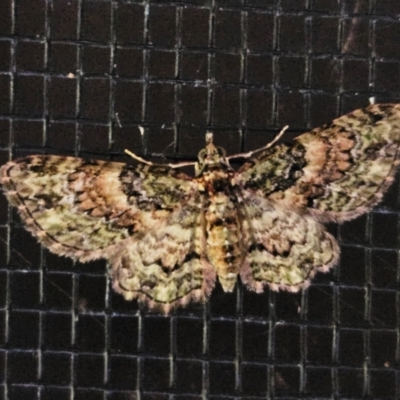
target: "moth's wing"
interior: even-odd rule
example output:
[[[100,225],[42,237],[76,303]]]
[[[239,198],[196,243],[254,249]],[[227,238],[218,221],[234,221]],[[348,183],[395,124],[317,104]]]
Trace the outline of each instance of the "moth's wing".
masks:
[[[88,161],[80,158],[53,156],[30,156],[5,164],[0,171],[0,179],[7,197],[12,205],[16,206],[26,227],[45,246],[55,253],[84,261],[104,257],[106,249],[115,247],[119,242],[128,240],[133,235],[138,235],[166,220],[177,205],[188,197],[193,189],[190,178],[167,167],[149,166],[131,166],[121,163],[92,160]]]
[[[286,209],[252,193],[243,191],[243,200],[240,205],[243,218],[242,228],[247,250],[240,272],[241,280],[249,288],[257,292],[263,291],[264,287],[268,286],[273,290],[287,290],[295,293],[300,289],[308,286],[309,282],[318,271],[326,272],[337,263],[339,256],[339,248],[334,237],[325,231],[324,227],[311,217],[307,215],[302,215],[292,210]]]
[[[120,293],[128,300],[135,298],[153,308],[168,312],[173,308],[186,305],[190,301],[199,301],[204,302],[209,296],[215,284],[216,274],[214,267],[208,262],[205,251],[204,217],[198,193],[183,202],[165,219],[159,222],[154,228],[144,232],[138,237],[132,236],[132,238],[122,243],[110,252],[111,273],[114,290]]]
[[[331,124],[313,130],[298,137],[292,145],[281,145],[270,148],[251,159],[239,170],[239,176],[245,189],[260,192],[266,197],[292,208],[303,209],[307,208],[311,214],[323,221],[342,221],[351,219],[366,212],[379,202],[393,180],[400,157],[400,104],[377,104],[353,112],[334,120]]]

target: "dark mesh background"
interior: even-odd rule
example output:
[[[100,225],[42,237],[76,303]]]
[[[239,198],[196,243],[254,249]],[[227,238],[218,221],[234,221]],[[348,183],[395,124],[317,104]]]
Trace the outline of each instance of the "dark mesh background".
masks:
[[[259,147],[271,140],[282,125],[291,124],[285,139],[366,104],[372,95],[379,101],[400,98],[400,2],[396,0],[193,0],[184,2],[162,1],[0,0],[0,165],[14,157],[35,153],[76,154],[109,159],[127,160],[122,151],[126,147],[147,158],[164,155],[179,160],[194,157],[203,145],[205,131],[212,128],[217,140],[230,154]],[[297,399],[394,399],[400,397],[400,375],[399,200],[397,180],[381,205],[368,214],[344,225],[330,227],[342,246],[341,264],[330,274],[318,276],[308,291],[298,294],[278,293],[251,294],[241,286],[232,294],[224,294],[218,286],[207,305],[192,305],[167,317],[138,309],[136,302],[127,302],[110,290],[104,262],[76,265],[41,248],[21,226],[15,212],[10,210],[4,197],[0,195],[0,324],[0,398],[15,400],[72,400]],[[143,139],[138,127],[144,127]]]

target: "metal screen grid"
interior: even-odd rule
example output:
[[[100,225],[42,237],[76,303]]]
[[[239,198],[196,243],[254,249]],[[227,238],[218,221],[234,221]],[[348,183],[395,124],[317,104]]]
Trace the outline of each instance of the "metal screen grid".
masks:
[[[262,147],[283,125],[291,124],[286,139],[367,103],[369,97],[376,96],[377,100],[397,99],[400,87],[400,25],[398,21],[400,6],[396,0],[356,1],[311,0],[195,1],[127,1],[7,0],[0,3],[0,164],[14,157],[35,153],[72,154],[125,161],[124,147],[159,162],[171,155],[177,160],[195,156],[204,143],[204,131],[214,130],[217,143],[231,153]],[[317,275],[308,291],[296,294],[268,292],[258,296],[239,285],[234,294],[227,294],[217,285],[207,305],[193,305],[165,316],[143,310],[113,293],[107,280],[105,262],[77,264],[44,251],[22,227],[16,213],[7,206],[4,196],[0,196],[0,260],[1,306],[0,397],[11,400],[52,399],[64,400],[191,399],[394,399],[400,396],[399,361],[400,355],[398,237],[398,184],[394,185],[381,205],[371,213],[343,225],[329,227],[341,243],[341,264],[328,275]]]

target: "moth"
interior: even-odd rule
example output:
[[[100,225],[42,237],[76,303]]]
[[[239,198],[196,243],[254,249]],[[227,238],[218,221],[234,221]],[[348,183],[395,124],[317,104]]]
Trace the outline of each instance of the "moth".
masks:
[[[139,161],[138,165],[52,155],[34,155],[11,161],[0,168],[0,179],[9,202],[16,207],[27,229],[50,251],[83,262],[103,258],[108,261],[113,288],[128,300],[137,299],[151,308],[166,312],[192,301],[206,302],[218,279],[225,293],[234,290],[238,277],[247,288],[260,293],[266,288],[294,292],[306,287],[318,271],[326,272],[338,262],[339,248],[335,238],[325,230],[323,223],[331,221],[341,223],[365,213],[380,201],[393,180],[399,160],[400,130],[400,104],[375,104],[343,116],[324,126],[298,136],[292,144],[268,145],[264,148],[250,153],[227,157],[224,149],[214,145],[211,134],[206,134],[206,147],[199,152],[195,178],[178,171],[181,164],[161,165],[153,164],[135,156]],[[245,158],[243,166],[235,172],[228,161],[239,156]]]

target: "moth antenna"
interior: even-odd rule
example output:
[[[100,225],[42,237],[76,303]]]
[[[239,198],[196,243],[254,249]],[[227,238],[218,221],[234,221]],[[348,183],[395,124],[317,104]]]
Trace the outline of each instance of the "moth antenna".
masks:
[[[125,149],[124,152],[134,159],[140,162],[150,166],[154,165],[155,164],[142,158],[138,156],[132,152],[127,149]],[[191,166],[197,164],[194,162],[181,162],[183,163],[169,164],[165,164],[171,168],[176,169],[174,168],[179,168],[187,166]]]
[[[129,150],[127,149],[125,149],[124,152],[134,159],[138,161],[147,165],[153,165],[153,163],[142,158],[138,156]]]
[[[252,156],[253,154],[271,147],[282,137],[285,132],[289,127],[289,125],[285,125],[287,126],[283,127],[273,140],[263,147],[246,153],[242,153],[234,155],[227,157],[228,160],[235,158],[248,158]]]

